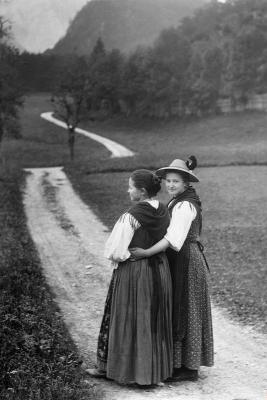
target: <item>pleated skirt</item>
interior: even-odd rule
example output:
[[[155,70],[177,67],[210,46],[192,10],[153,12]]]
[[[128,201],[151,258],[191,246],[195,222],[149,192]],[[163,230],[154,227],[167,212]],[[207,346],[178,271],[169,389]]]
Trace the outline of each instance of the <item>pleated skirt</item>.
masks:
[[[172,374],[173,362],[172,319],[172,283],[168,263],[164,253],[156,258],[161,261],[152,267],[146,259],[131,262],[127,261],[120,264],[114,272],[107,298],[103,319],[100,331],[98,346],[98,366],[106,371],[107,377],[120,383],[127,384],[136,383],[142,385],[156,384],[163,381]],[[155,286],[155,272],[152,268],[157,268],[157,283]]]

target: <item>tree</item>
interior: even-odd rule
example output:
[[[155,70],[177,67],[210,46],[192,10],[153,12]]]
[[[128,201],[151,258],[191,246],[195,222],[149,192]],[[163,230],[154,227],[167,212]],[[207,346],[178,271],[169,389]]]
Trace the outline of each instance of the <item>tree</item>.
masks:
[[[221,87],[222,75],[222,53],[219,47],[211,47],[200,52],[198,49],[193,53],[187,75],[187,107],[191,114],[196,114],[200,115],[211,112],[215,112],[217,109],[217,101],[219,97]]]
[[[89,111],[103,111],[106,113],[114,113],[119,111],[119,96],[121,84],[121,78],[124,60],[122,55],[119,50],[114,50],[107,52],[101,39],[99,39],[96,44],[89,58],[88,67],[88,76],[90,77],[89,81],[87,97],[87,107]]]
[[[97,40],[93,49],[90,56],[91,60],[94,62],[100,58],[104,57],[106,54],[105,46],[104,45],[103,41],[100,36]]]
[[[187,70],[190,62],[190,44],[184,35],[174,28],[170,28],[162,32],[155,44],[152,53],[152,58],[151,69],[154,73],[156,93],[155,91],[154,101],[158,102],[165,110],[165,115],[171,116],[173,107],[176,109],[176,114],[181,114],[184,104],[185,76]]]
[[[34,92],[44,92],[53,91],[56,84],[56,79],[58,75],[58,71],[62,70],[63,66],[67,64],[68,57],[59,55],[49,54],[44,53],[42,54],[35,54],[26,52],[22,52],[19,57],[20,61],[18,67],[19,77],[25,91]]]
[[[19,82],[17,73],[18,55],[17,51],[7,43],[10,27],[9,23],[0,16],[0,147],[4,136],[7,135],[18,138],[19,137],[18,112],[23,103],[22,93]]]
[[[121,94],[127,110],[127,115],[138,113],[142,114],[145,108],[146,108],[147,90],[146,84],[148,79],[148,75],[149,71],[147,67],[147,51],[139,47],[135,52],[131,54],[125,63],[122,76],[122,89]]]
[[[70,65],[66,72],[62,72],[57,85],[52,96],[51,100],[54,106],[54,109],[57,115],[66,123],[68,131],[68,142],[71,160],[74,160],[75,130],[78,124],[81,120],[87,94],[88,81],[87,66],[85,59],[81,57],[82,58],[74,58],[70,64]]]
[[[231,98],[241,104],[246,104],[251,96],[255,91],[257,84],[257,79],[259,75],[258,69],[261,64],[263,54],[266,48],[267,42],[266,34],[254,27],[245,28],[236,36],[231,50],[231,56],[228,68],[229,76],[231,83]]]

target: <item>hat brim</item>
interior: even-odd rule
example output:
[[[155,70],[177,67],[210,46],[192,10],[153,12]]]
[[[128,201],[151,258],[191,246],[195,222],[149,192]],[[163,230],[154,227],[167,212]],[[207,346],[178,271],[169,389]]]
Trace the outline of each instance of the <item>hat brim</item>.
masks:
[[[174,167],[164,167],[157,170],[156,171],[156,175],[164,179],[166,178],[166,174],[169,172],[182,172],[188,174],[190,183],[191,182],[199,182],[199,180],[197,176],[192,172],[190,170],[190,172],[182,168]]]

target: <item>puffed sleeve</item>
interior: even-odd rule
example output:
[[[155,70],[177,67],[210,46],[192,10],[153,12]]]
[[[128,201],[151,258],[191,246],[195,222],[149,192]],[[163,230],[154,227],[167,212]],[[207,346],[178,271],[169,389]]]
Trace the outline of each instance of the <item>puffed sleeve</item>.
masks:
[[[191,203],[187,201],[183,201],[176,204],[173,209],[170,224],[167,230],[165,237],[168,241],[170,243],[170,247],[177,251],[179,251],[183,245],[189,231],[192,222],[196,217],[197,214],[196,209]]]
[[[104,256],[110,260],[116,263],[124,261],[130,257],[130,253],[128,249],[130,243],[133,237],[135,231],[140,227],[140,223],[129,213],[124,213],[119,219],[116,223],[106,243],[104,252]]]

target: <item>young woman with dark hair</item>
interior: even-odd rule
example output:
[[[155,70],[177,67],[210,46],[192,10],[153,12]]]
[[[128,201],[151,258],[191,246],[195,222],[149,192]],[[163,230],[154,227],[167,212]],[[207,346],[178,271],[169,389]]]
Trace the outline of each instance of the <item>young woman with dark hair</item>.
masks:
[[[130,254],[129,247],[141,247],[148,248],[160,240],[166,233],[169,222],[169,214],[167,208],[154,198],[161,187],[159,178],[149,170],[138,170],[131,173],[128,191],[131,200],[135,204],[118,219],[105,246],[105,255],[115,266],[108,293],[98,341],[97,358],[97,368],[87,370],[90,375],[96,377],[106,377],[120,383],[129,384],[136,383],[140,385],[148,385],[159,384],[172,375],[172,286],[170,272],[165,252],[159,252],[154,256],[137,260],[133,259]]]

